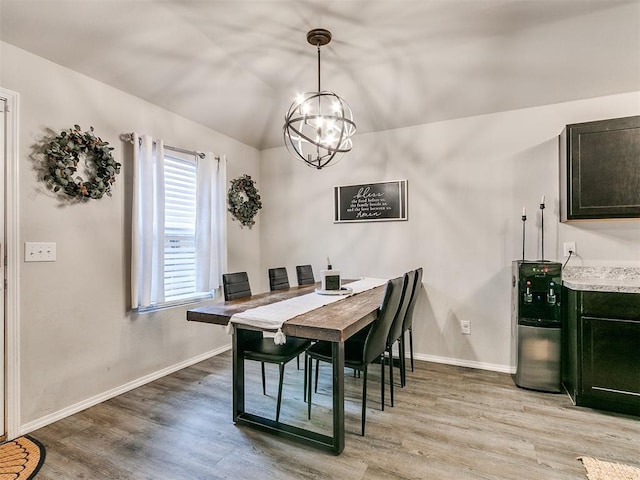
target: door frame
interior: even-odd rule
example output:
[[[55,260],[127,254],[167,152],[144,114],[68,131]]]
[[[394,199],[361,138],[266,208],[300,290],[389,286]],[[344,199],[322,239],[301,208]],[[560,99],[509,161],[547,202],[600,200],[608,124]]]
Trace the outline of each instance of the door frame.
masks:
[[[19,125],[19,93],[0,87],[0,97],[6,101],[7,109],[5,130],[6,134],[5,143],[6,154],[5,159],[5,242],[4,249],[7,261],[6,266],[6,273],[7,285],[5,291],[5,357],[4,361],[5,377],[5,425],[7,440],[12,440],[20,435],[20,383],[19,300],[20,259],[19,244],[19,160],[18,151]]]

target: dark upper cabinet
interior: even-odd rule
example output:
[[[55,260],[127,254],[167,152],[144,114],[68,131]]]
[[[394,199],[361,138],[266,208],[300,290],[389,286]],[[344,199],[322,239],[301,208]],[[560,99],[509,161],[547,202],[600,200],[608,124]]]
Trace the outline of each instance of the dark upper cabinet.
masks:
[[[587,219],[628,218],[640,218],[640,116],[621,118],[567,125],[560,137],[560,154],[561,158],[560,171],[560,207],[561,221]]]

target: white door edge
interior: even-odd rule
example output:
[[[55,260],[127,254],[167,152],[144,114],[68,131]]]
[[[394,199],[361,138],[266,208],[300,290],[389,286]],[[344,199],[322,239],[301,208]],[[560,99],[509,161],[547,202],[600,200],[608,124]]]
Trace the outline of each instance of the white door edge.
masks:
[[[20,259],[19,236],[19,161],[18,148],[19,126],[19,94],[15,92],[0,87],[0,97],[4,99],[8,108],[6,113],[5,162],[5,234],[6,243],[4,247],[7,259],[6,270],[7,287],[5,291],[5,422],[7,441],[19,437],[20,425],[20,384],[19,299]]]

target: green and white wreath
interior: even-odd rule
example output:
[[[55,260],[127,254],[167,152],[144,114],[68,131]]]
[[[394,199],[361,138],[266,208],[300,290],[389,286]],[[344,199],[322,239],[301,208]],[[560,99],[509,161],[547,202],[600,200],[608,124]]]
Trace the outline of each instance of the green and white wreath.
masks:
[[[67,131],[63,131],[49,142],[45,148],[46,157],[45,161],[46,173],[43,180],[56,192],[62,192],[71,197],[82,200],[99,199],[106,195],[111,196],[111,186],[115,181],[115,177],[120,171],[121,164],[113,158],[109,144],[93,134],[94,129],[90,126],[90,131],[82,132],[80,126],[74,124],[74,128]],[[87,173],[91,176],[86,180],[76,174],[81,158],[85,163]]]
[[[254,217],[262,207],[261,199],[259,193],[251,176],[245,174],[231,181],[231,186],[228,192],[228,210],[236,220],[240,221],[242,226],[248,226],[250,229],[255,223]]]

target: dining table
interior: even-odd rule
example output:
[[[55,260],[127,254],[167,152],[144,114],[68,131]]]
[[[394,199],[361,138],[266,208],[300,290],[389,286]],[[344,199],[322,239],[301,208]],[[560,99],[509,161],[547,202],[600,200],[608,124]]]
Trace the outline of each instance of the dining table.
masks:
[[[252,326],[233,323],[232,349],[233,353],[232,367],[233,385],[233,420],[236,425],[243,425],[257,429],[338,455],[343,451],[345,444],[344,385],[344,341],[373,322],[384,297],[385,285],[380,285],[365,291],[347,296],[339,301],[325,305],[287,320],[283,323],[281,330],[284,335],[314,340],[332,342],[333,385],[332,436],[312,430],[274,420],[245,410],[244,348],[258,329]],[[186,317],[188,321],[202,322],[217,325],[227,325],[234,314],[240,314],[250,309],[285,301],[292,298],[317,292],[320,283],[302,286],[295,286],[285,289],[261,293],[237,299],[200,306],[187,311]]]

